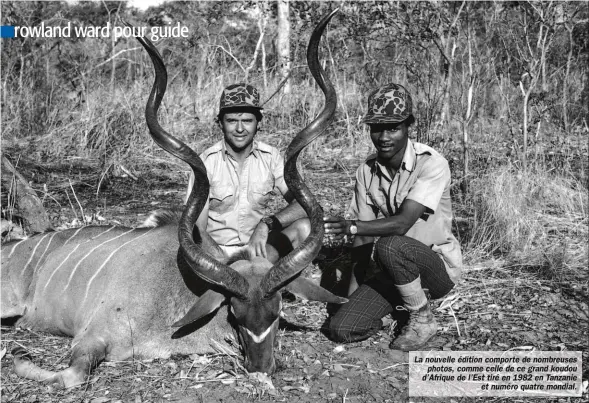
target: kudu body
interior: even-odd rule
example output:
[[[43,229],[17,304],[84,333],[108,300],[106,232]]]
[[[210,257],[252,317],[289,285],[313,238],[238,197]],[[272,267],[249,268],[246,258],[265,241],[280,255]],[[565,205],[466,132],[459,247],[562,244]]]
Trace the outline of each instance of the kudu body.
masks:
[[[337,303],[347,301],[300,277],[300,273],[319,252],[323,235],[322,210],[300,177],[296,167],[299,152],[327,128],[335,111],[336,102],[335,91],[318,62],[318,48],[321,34],[335,12],[322,19],[311,36],[307,57],[312,74],[326,96],[325,107],[318,117],[295,137],[289,146],[285,168],[285,181],[311,220],[311,234],[300,246],[274,264],[260,257],[235,262],[230,265],[209,236],[199,228],[193,232],[194,225],[208,198],[209,186],[204,165],[195,152],[162,129],[157,120],[157,112],[167,86],[167,73],[159,53],[147,39],[138,38],[151,57],[157,75],[146,108],[146,120],[153,139],[164,149],[189,164],[195,173],[196,183],[180,221],[156,215],[157,224],[152,228],[90,227],[40,234],[23,241],[13,242],[2,246],[2,318],[19,317],[17,325],[74,337],[69,368],[59,372],[46,371],[33,364],[22,350],[15,351],[15,370],[19,375],[36,380],[58,383],[68,387],[83,383],[87,375],[103,360],[123,360],[131,358],[166,358],[175,353],[186,354],[211,352],[211,339],[220,341],[235,329],[244,352],[246,370],[271,373],[275,370],[273,349],[282,303],[280,291],[284,289],[308,299]],[[181,328],[170,337],[171,325]]]

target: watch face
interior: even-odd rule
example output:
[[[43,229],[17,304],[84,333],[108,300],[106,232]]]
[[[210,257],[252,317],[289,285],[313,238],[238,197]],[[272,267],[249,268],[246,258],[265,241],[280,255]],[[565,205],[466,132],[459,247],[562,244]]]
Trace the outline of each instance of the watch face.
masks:
[[[350,225],[350,232],[353,236],[354,235],[357,233],[357,227],[356,225],[352,225],[351,227]]]

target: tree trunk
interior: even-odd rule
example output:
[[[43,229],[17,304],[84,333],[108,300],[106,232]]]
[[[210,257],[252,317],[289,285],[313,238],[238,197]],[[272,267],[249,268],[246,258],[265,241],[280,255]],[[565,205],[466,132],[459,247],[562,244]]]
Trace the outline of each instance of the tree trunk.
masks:
[[[198,62],[196,68],[196,84],[197,94],[203,94],[204,90],[204,81],[206,70],[208,66],[208,47],[201,43],[198,46],[199,55],[197,60]],[[197,96],[195,99],[194,109],[194,113],[197,117],[203,110],[203,97]],[[199,116],[199,119],[203,119],[203,116]]]
[[[456,39],[452,32],[457,27],[461,13],[466,5],[466,1],[463,1],[453,20],[450,25],[445,28],[441,27],[438,33],[441,43],[437,45],[441,54],[442,64],[448,68],[444,68],[444,77],[442,103],[442,108],[439,122],[438,123],[438,130],[441,130],[444,125],[450,120],[450,89],[452,85],[455,56],[455,52],[457,47]]]
[[[26,180],[14,167],[6,157],[2,153],[1,158],[2,172],[1,170],[1,177],[8,190],[9,199],[6,208],[14,207],[15,213],[26,221],[25,226],[27,231],[34,233],[43,232],[51,228],[50,221],[48,215],[36,193],[30,186]]]
[[[466,105],[466,110],[463,119],[463,176],[462,189],[464,194],[468,193],[468,187],[469,181],[468,177],[469,171],[469,141],[468,128],[473,116],[473,110],[474,94],[476,79],[473,67],[472,40],[473,35],[469,34],[467,38],[468,48],[468,78],[470,82],[468,89]]]
[[[531,85],[528,90],[524,90],[523,84],[520,80],[520,86],[524,94],[523,103],[523,139],[522,160],[522,164],[524,173],[528,172],[527,171],[527,151],[528,129],[528,107],[529,99],[531,92]]]
[[[446,51],[445,55],[442,55],[443,63],[447,63],[446,73],[444,78],[442,102],[442,107],[440,119],[438,126],[441,130],[450,119],[450,89],[452,85],[453,77],[454,63],[456,46],[456,42],[454,38],[447,38]]]
[[[254,51],[250,65],[244,69],[245,77],[244,79],[246,83],[249,81],[249,74],[251,70],[255,67],[257,59],[263,44],[264,40],[266,26],[267,10],[267,2],[261,2],[259,6],[260,15],[258,22],[258,29],[260,34]],[[265,62],[263,60],[263,65]]]
[[[116,47],[116,42],[113,34],[111,37],[111,66],[110,87],[110,91],[113,98],[115,95],[115,89],[116,69],[117,65],[115,49]],[[114,29],[115,23],[116,18],[111,18],[112,16],[111,12],[107,6],[107,10],[109,18],[109,22],[112,30]],[[118,17],[122,2],[119,4],[116,11],[116,17]]]
[[[278,55],[279,73],[282,80],[287,78],[290,72],[291,67],[290,50],[290,32],[289,9],[289,0],[278,0],[278,24],[277,47]],[[287,82],[284,86],[284,93],[287,94],[291,92],[290,83]]]
[[[563,116],[563,121],[565,130],[565,134],[568,135],[570,130],[569,126],[568,113],[568,84],[570,73],[571,65],[573,54],[573,28],[567,26],[566,28],[568,32],[569,42],[569,51],[567,57],[565,76],[563,82],[562,106],[563,108],[562,112]]]
[[[261,56],[262,60],[261,59],[262,66],[263,80],[264,90],[264,94],[267,94],[268,90],[267,74],[266,53],[265,44],[266,43],[262,42],[261,52]]]

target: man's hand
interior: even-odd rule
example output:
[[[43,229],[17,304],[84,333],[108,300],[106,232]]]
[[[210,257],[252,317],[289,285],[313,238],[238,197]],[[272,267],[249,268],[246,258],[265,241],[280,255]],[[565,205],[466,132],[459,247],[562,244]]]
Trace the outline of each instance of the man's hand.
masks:
[[[333,216],[325,216],[324,219],[324,225],[325,233],[329,239],[339,241],[345,236],[349,234],[349,228],[352,222],[339,217]]]
[[[247,249],[249,253],[250,257],[261,256],[267,259],[266,244],[268,239],[269,229],[267,225],[263,222],[259,222],[256,227],[247,245]]]

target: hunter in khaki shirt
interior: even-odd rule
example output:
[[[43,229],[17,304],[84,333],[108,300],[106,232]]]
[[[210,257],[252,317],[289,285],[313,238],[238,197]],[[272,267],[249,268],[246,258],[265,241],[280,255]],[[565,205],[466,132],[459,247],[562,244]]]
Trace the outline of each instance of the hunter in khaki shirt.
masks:
[[[426,213],[404,234],[423,243],[441,256],[451,279],[457,284],[461,274],[462,260],[460,245],[451,231],[452,213],[450,194],[450,172],[447,161],[437,151],[426,145],[408,140],[400,170],[392,179],[387,170],[376,160],[376,154],[371,155],[356,171],[356,187],[347,215],[351,219],[366,221],[394,215],[406,197],[427,207]]]
[[[245,83],[231,84],[224,89],[221,95],[218,114],[216,120],[224,138],[200,155],[205,165],[210,186],[208,201],[204,207],[196,223],[197,227],[220,246],[227,259],[262,257],[273,263],[299,246],[310,233],[310,223],[305,212],[288,189],[283,176],[284,164],[283,159],[276,148],[255,140],[258,129],[263,117],[259,93],[255,87]],[[289,205],[271,215],[264,216],[264,212],[271,197],[279,192]],[[187,200],[194,185],[194,176],[191,175],[187,191]]]
[[[209,208],[207,231],[219,245],[230,246],[242,246],[247,243],[264,214],[264,210],[270,198],[278,193],[285,197],[288,189],[283,176],[284,162],[282,157],[277,149],[262,142],[254,141],[252,149],[246,158],[241,174],[238,173],[237,163],[233,157],[227,152],[224,141],[220,141],[203,152],[200,156],[206,167],[210,185]],[[188,188],[192,188],[193,175]]]

